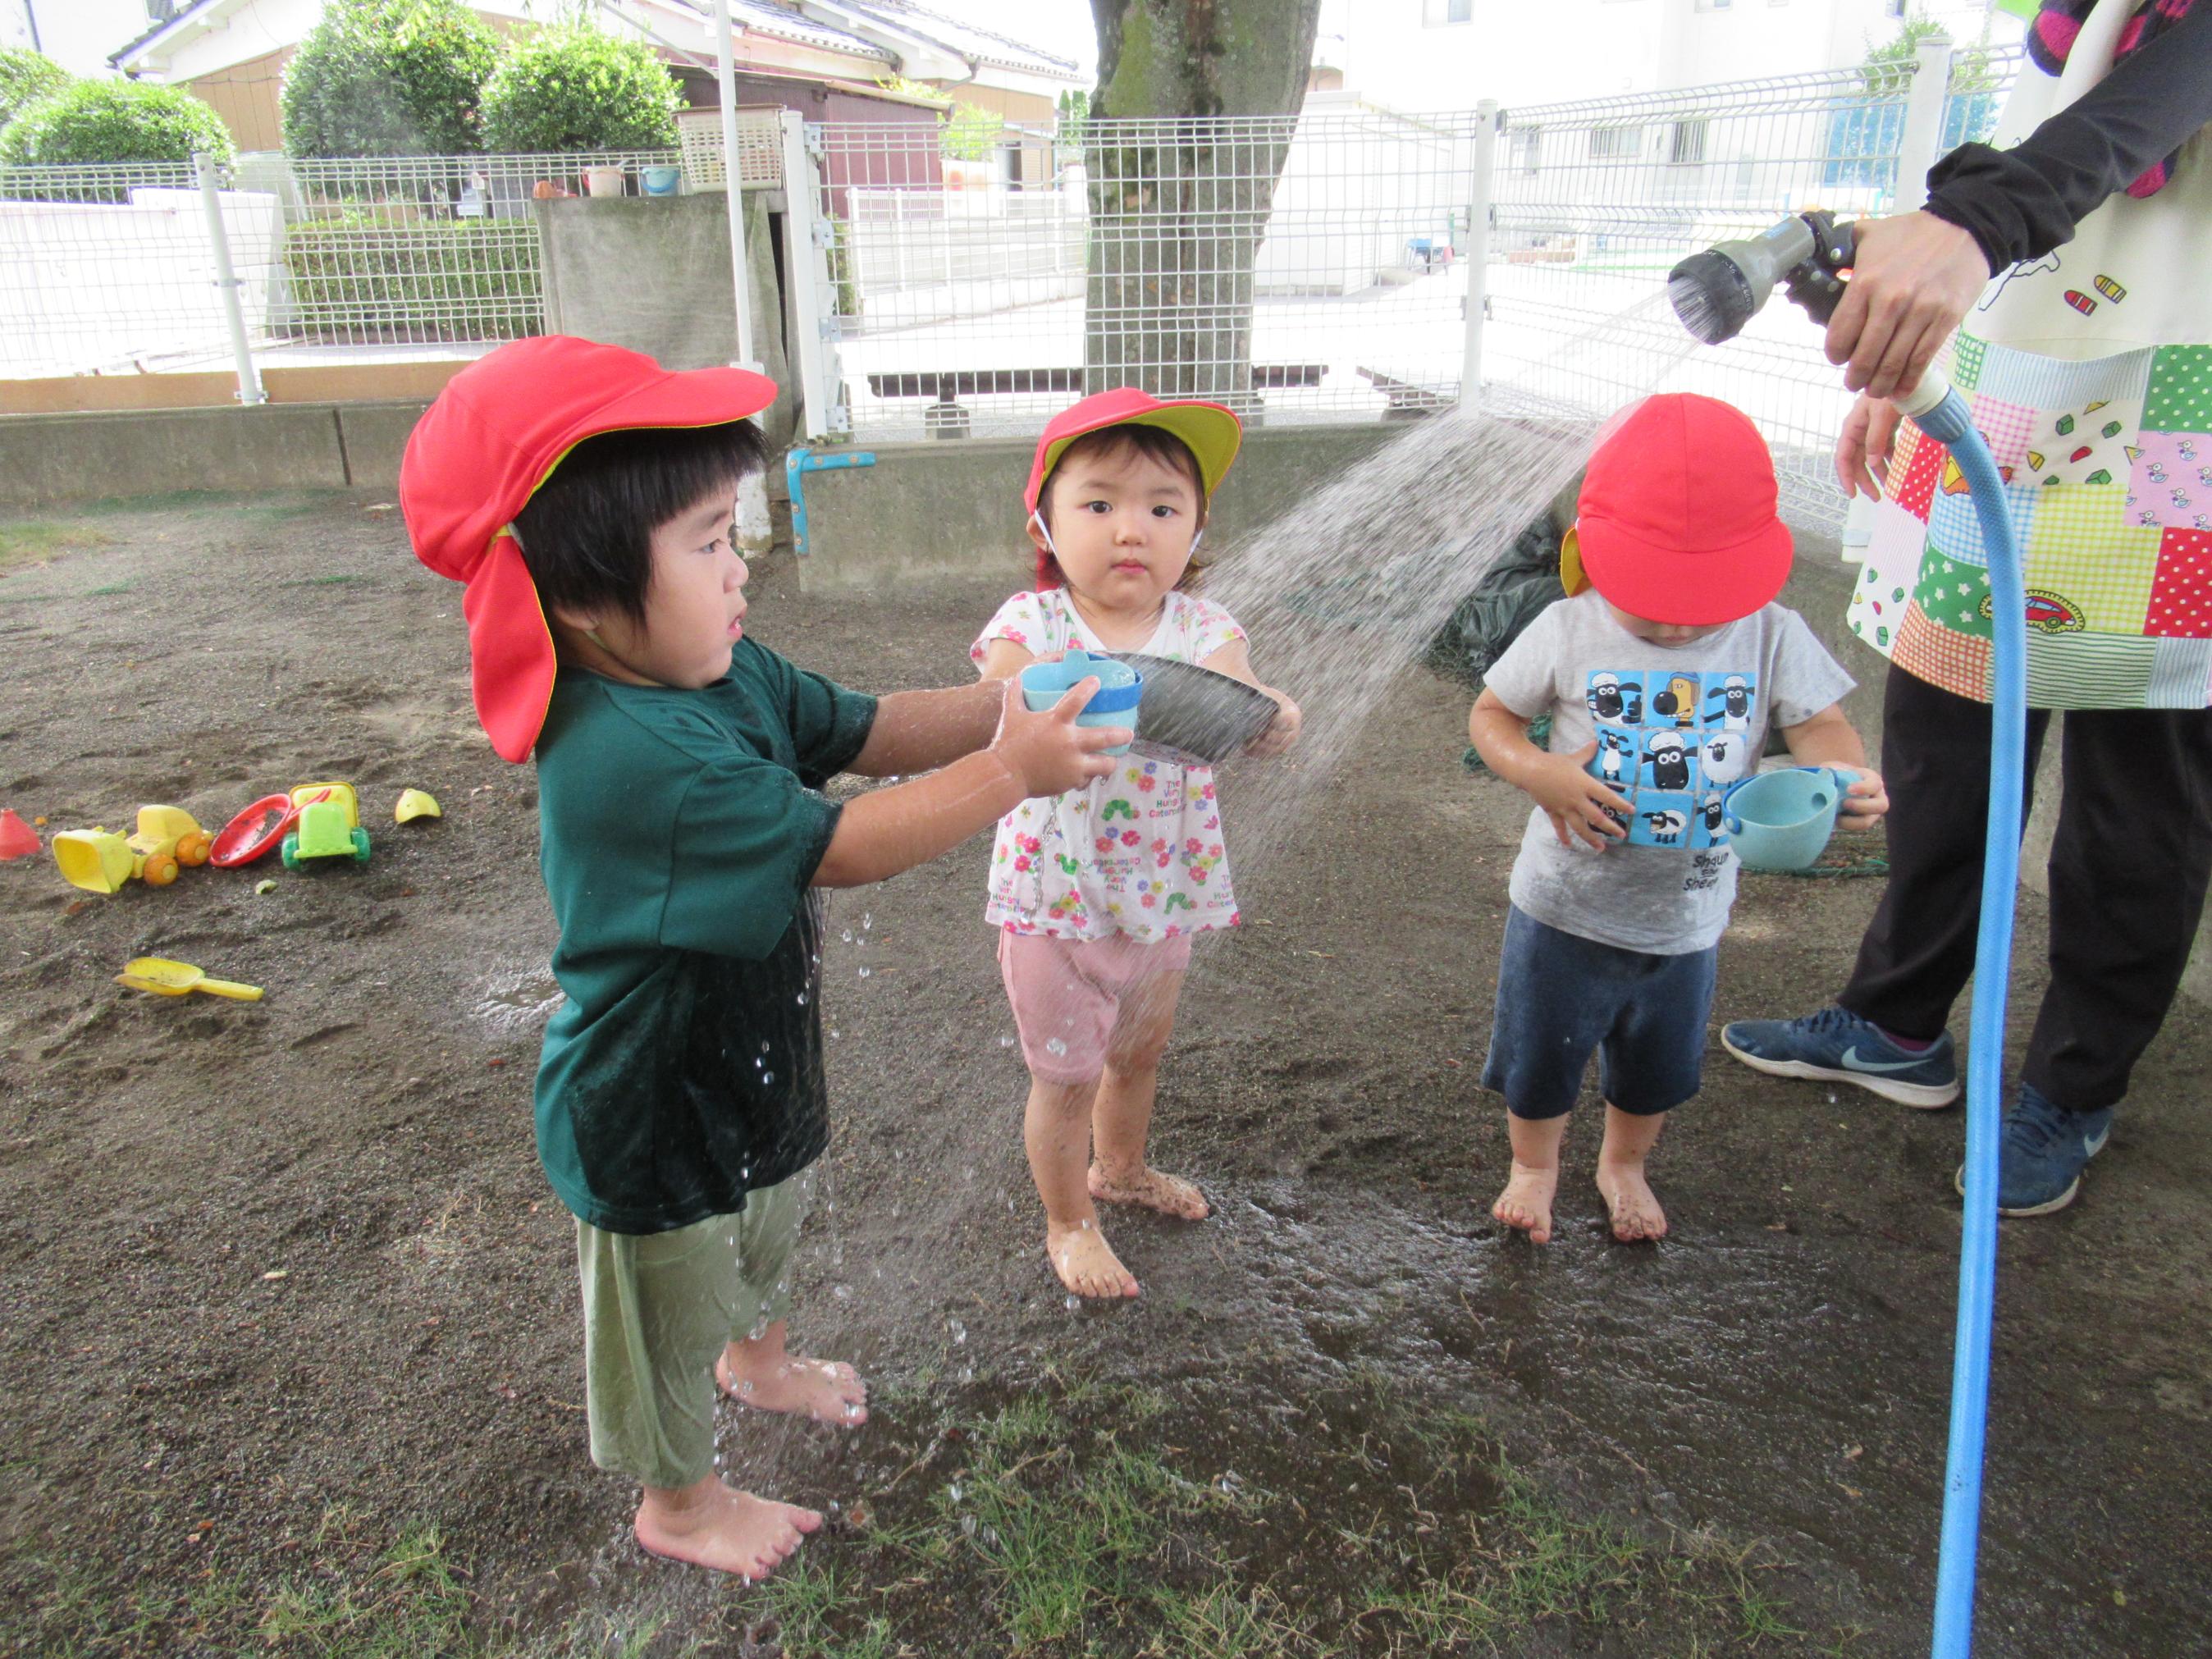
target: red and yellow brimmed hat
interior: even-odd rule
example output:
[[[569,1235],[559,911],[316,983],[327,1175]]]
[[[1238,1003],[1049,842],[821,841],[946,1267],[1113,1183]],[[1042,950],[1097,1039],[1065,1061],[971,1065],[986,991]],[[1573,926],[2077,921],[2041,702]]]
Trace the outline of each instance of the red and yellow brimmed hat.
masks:
[[[1242,423],[1231,410],[1220,404],[1194,400],[1162,401],[1136,388],[1119,388],[1089,396],[1053,418],[1039,439],[1024,495],[1025,506],[1033,513],[1038,508],[1045,483],[1070,444],[1082,436],[1117,425],[1146,425],[1161,428],[1182,440],[1197,459],[1206,495],[1209,500],[1239,453]]]
[[[576,443],[605,433],[634,428],[704,427],[737,422],[769,407],[778,392],[772,380],[741,368],[669,371],[643,354],[562,335],[513,341],[456,374],[417,423],[406,446],[400,472],[399,501],[415,551],[426,567],[466,586],[463,605],[470,636],[474,706],[496,750],[510,763],[527,760],[544,723],[556,672],[553,641],[538,596],[510,526],[514,517]]]
[[[1713,626],[1751,615],[1778,596],[1792,563],[1792,534],[1778,515],[1778,486],[1769,447],[1748,416],[1729,404],[1693,393],[1652,396],[1615,415],[1601,431],[1579,495],[1577,523],[1562,543],[1561,582],[1571,596],[1592,586],[1620,609],[1649,621],[1680,626]]]

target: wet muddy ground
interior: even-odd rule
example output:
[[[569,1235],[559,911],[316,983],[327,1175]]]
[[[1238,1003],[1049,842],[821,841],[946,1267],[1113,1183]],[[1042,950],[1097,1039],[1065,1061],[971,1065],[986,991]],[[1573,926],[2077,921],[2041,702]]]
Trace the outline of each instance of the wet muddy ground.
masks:
[[[738,1654],[1905,1653],[1925,1650],[1948,1383],[1961,1120],[1758,1079],[1717,1057],[1654,1166],[1675,1231],[1656,1249],[1607,1243],[1580,1127],[1554,1244],[1503,1237],[1486,1212],[1508,1158],[1499,1109],[1475,1092],[1519,803],[1460,769],[1464,694],[1417,670],[1268,864],[1240,877],[1248,928],[1203,951],[1164,1078],[1156,1149],[1215,1199],[1210,1223],[1111,1222],[1146,1295],[1130,1307],[1070,1310],[1046,1269],[1018,1141],[1023,1075],[981,920],[981,844],[834,907],[827,996],[836,1132],[801,1255],[797,1339],[861,1364],[878,1390],[876,1420],[851,1437],[728,1413],[724,1455],[749,1484],[837,1510],[797,1571],[752,1592],[646,1559],[623,1540],[631,1494],[586,1461],[570,1227],[536,1167],[527,1107],[551,927],[535,871],[532,776],[495,759],[470,716],[458,590],[419,570],[380,502],[326,495],[173,504],[0,526],[0,805],[78,827],[166,800],[215,825],[256,795],[323,777],[360,785],[376,850],[367,868],[187,872],[173,888],[80,895],[42,858],[0,869],[0,1641],[27,1653],[709,1652]],[[2079,1206],[2004,1232],[1980,1636],[1989,1655],[2148,1656],[2209,1650],[2208,1194],[2203,1018],[2185,1006],[2154,1048]],[[773,562],[755,585],[759,637],[871,690],[953,683],[1000,587],[827,604]],[[1800,1012],[1838,984],[1875,896],[1872,882],[1748,879],[1723,961],[1718,1018]],[[172,955],[269,988],[259,1005],[149,999],[110,982],[137,953]],[[395,830],[390,806],[403,786],[434,791],[445,818]],[[2017,975],[2021,1028],[2039,978],[2027,951]]]

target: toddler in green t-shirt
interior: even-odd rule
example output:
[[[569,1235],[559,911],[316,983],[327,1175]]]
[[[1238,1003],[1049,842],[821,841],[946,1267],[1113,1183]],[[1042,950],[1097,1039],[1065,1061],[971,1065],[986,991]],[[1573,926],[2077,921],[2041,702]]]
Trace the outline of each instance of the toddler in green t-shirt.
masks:
[[[715,1474],[714,1417],[718,1388],[745,1406],[856,1427],[866,1419],[866,1389],[850,1366],[792,1356],[786,1349],[788,1271],[801,1209],[795,1182],[828,1139],[818,1015],[819,888],[869,884],[939,855],[1033,796],[1054,796],[1114,768],[1103,751],[1131,733],[1073,724],[1097,682],[1086,679],[1049,713],[1028,712],[1014,682],[870,698],[798,668],[745,635],[747,568],[729,540],[739,481],[763,463],[763,440],[747,419],[775,398],[774,384],[743,369],[670,373],[636,352],[556,336],[505,345],[457,375],[415,428],[402,467],[400,497],[417,556],[465,586],[475,704],[499,753],[538,764],[543,872],[560,932],[552,966],[567,999],[548,1024],[535,1094],[538,1150],[555,1192],[576,1215],[592,1459],[644,1486],[635,1531],[647,1551],[757,1578],[821,1524],[818,1513],[735,1491]],[[837,772],[923,775],[841,805],[820,792]]]

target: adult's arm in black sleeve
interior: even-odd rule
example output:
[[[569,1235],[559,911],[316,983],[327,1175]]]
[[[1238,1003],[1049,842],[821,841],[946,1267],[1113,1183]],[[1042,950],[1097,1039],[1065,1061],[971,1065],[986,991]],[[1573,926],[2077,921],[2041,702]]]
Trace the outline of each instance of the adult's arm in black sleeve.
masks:
[[[1967,231],[1984,252],[1993,275],[2020,261],[2035,259],[2071,239],[2080,220],[2212,121],[2212,0],[2196,0],[2186,17],[2124,60],[2078,101],[2039,125],[2021,144],[2002,152],[1978,143],[1960,146],[1930,170],[1926,211]]]

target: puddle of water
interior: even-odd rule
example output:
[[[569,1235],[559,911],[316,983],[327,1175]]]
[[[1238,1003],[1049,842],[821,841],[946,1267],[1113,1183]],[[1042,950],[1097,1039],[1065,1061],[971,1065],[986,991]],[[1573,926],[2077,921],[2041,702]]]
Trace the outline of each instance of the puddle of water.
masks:
[[[502,1038],[526,1035],[541,1028],[565,998],[546,963],[508,966],[491,972],[479,981],[471,1016],[491,1036]]]

